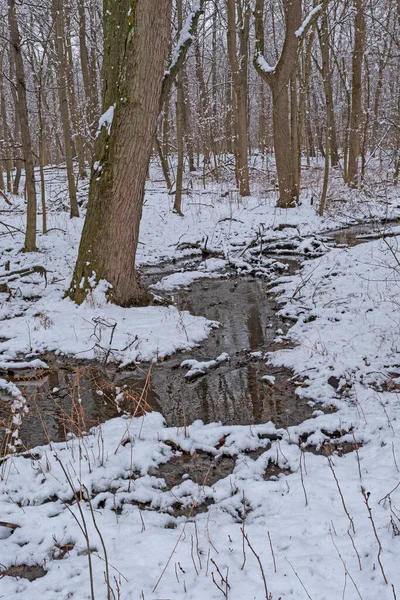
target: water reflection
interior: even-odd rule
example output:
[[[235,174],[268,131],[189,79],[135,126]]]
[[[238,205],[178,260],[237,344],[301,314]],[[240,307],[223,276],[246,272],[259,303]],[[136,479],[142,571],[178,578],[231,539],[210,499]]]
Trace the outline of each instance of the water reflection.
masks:
[[[181,353],[153,366],[147,400],[153,409],[161,411],[169,425],[181,426],[200,419],[206,422],[220,421],[227,424],[248,424],[272,421],[279,427],[299,423],[312,414],[306,401],[295,396],[295,384],[291,380],[291,372],[285,369],[267,366],[264,361],[251,356],[250,352],[270,350],[278,330],[286,328],[277,314],[277,308],[263,281],[251,278],[236,278],[229,280],[204,280],[193,284],[191,290],[175,294],[175,300],[180,308],[221,322],[222,326],[198,347],[189,352]],[[26,448],[47,442],[64,440],[68,432],[88,431],[92,427],[118,414],[114,400],[116,386],[129,390],[133,395],[140,396],[146,381],[148,366],[120,372],[113,366],[106,370],[99,365],[66,364],[47,357],[51,368],[42,380],[23,382],[15,380],[28,399],[32,410],[21,426],[21,437]],[[214,359],[223,352],[228,352],[230,359],[199,379],[189,382],[185,376],[187,371],[180,368],[180,363],[187,358],[194,358],[200,361]],[[276,377],[275,385],[269,385],[261,379],[266,374]],[[6,403],[0,403],[0,418],[4,417]],[[0,433],[0,443],[4,437],[4,428]]]

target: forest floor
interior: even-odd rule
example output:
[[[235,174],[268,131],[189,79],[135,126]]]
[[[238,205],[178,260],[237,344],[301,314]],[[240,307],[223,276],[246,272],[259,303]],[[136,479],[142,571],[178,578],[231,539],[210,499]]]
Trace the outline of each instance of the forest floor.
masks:
[[[102,285],[79,308],[63,296],[72,274],[83,219],[69,219],[66,210],[65,175],[61,169],[46,170],[50,233],[38,236],[39,253],[23,254],[24,200],[17,198],[1,208],[1,273],[0,336],[1,402],[14,412],[8,443],[9,456],[0,463],[0,598],[85,599],[241,599],[383,600],[400,598],[400,458],[399,454],[400,314],[399,192],[388,185],[377,166],[362,192],[349,192],[340,183],[340,173],[332,182],[328,214],[322,219],[315,214],[321,173],[317,167],[306,172],[301,206],[287,211],[275,209],[276,193],[261,177],[251,198],[241,200],[228,182],[202,184],[201,178],[193,176],[188,185],[183,218],[172,213],[171,201],[155,168],[147,187],[138,260],[155,293],[170,303],[126,310],[107,304]],[[180,386],[193,386],[229,365],[228,323],[184,310],[175,299],[183,290],[196,290],[197,282],[237,281],[250,277],[262,283],[264,292],[278,303],[279,319],[288,325],[277,330],[275,320],[260,321],[263,329],[272,326],[272,346],[241,337],[238,343],[261,366],[256,383],[274,395],[278,382],[268,369],[288,369],[293,386],[292,397],[309,407],[310,415],[283,426],[267,418],[235,425],[225,422],[185,421],[168,426],[161,412],[147,412],[146,383],[151,377],[151,360],[163,361],[180,349],[191,359]],[[35,394],[26,395],[16,373],[46,375],[49,355],[66,361],[89,360],[123,369],[146,364],[147,377],[142,395],[118,386],[113,393],[121,415],[87,431],[79,380],[74,381],[69,418],[75,425],[65,441],[29,448],[20,431],[29,418]],[[360,223],[345,247],[327,232]],[[197,348],[208,337],[219,336],[218,351],[204,359]],[[87,184],[81,186],[81,206],[85,206]],[[47,271],[16,273],[39,265]],[[130,400],[134,417],[122,410]],[[105,389],[97,388],[100,405]],[[52,388],[55,404],[59,390]]]

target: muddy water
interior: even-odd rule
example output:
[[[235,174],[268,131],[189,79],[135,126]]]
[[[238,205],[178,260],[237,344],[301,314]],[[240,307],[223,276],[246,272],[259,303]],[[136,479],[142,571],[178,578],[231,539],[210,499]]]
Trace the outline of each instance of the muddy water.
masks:
[[[328,234],[331,239],[338,245],[352,247],[381,237],[383,230],[385,233],[385,237],[389,237],[393,234],[390,233],[390,227],[394,227],[400,224],[400,220],[396,219],[374,224],[360,224],[338,230]]]
[[[220,421],[226,424],[248,424],[272,421],[278,426],[284,427],[298,423],[311,416],[312,409],[294,394],[296,385],[289,370],[267,366],[264,359],[251,356],[252,352],[266,352],[286,344],[274,340],[286,332],[290,324],[280,320],[273,296],[267,292],[266,283],[259,279],[233,276],[229,279],[205,280],[194,283],[190,289],[173,294],[177,307],[222,323],[201,345],[188,352],[180,353],[153,366],[146,399],[151,408],[162,412],[168,425],[181,426],[200,419],[206,422]],[[24,418],[20,433],[23,445],[28,448],[52,440],[64,440],[69,430],[76,434],[78,429],[85,430],[118,414],[114,401],[116,386],[127,390],[135,396],[141,396],[149,366],[144,364],[134,370],[119,371],[114,367],[105,368],[97,364],[62,363],[55,357],[48,356],[49,372],[43,372],[30,380],[31,373],[9,372],[9,379],[14,381],[29,400],[30,413]],[[187,370],[180,368],[181,362],[189,358],[204,361],[213,359],[225,351],[231,359],[201,377],[191,380],[186,377]],[[9,403],[0,402],[0,420],[7,421],[6,411]],[[266,375],[275,376],[274,385],[261,379]],[[4,441],[4,429],[0,429],[0,444]],[[152,272],[152,279],[157,279],[159,274]]]
[[[80,431],[87,431],[92,427],[118,414],[115,404],[111,399],[115,396],[113,386],[104,390],[108,380],[99,369],[89,366],[83,366],[67,367],[50,356],[49,364],[50,370],[42,373],[29,371],[8,372],[8,379],[17,385],[27,400],[29,412],[23,419],[20,434],[24,449],[28,449],[40,444],[46,444],[49,440],[56,441],[64,441],[69,432],[76,434]],[[0,392],[0,452],[5,452],[4,443],[6,439],[5,425],[10,422],[10,399]]]
[[[230,280],[205,280],[192,285],[190,291],[182,291],[174,297],[178,306],[191,312],[221,322],[221,327],[211,333],[210,337],[199,347],[187,353],[180,353],[165,362],[154,367],[148,401],[162,412],[168,424],[179,425],[200,419],[206,422],[219,421],[228,424],[248,424],[272,421],[278,426],[285,426],[300,422],[312,413],[306,402],[296,397],[294,391],[296,386],[291,379],[292,374],[285,369],[266,366],[265,361],[252,357],[251,352],[264,352],[274,349],[278,330],[286,331],[288,327],[277,315],[277,308],[271,295],[267,293],[264,282],[260,279],[234,278]],[[205,361],[215,358],[226,351],[231,359],[204,376],[193,381],[188,381],[187,372],[180,367],[181,362],[189,358]],[[119,382],[139,391],[142,385],[142,376],[126,373],[118,377]],[[266,375],[271,375],[276,378],[275,385],[269,385],[261,379]]]
[[[222,326],[211,333],[210,337],[190,352],[180,353],[153,366],[145,400],[151,408],[162,412],[168,425],[182,426],[199,419],[205,422],[220,421],[227,424],[245,424],[273,422],[279,427],[286,427],[303,421],[311,416],[312,410],[304,400],[295,395],[296,384],[290,371],[266,365],[265,360],[251,356],[252,351],[264,353],[286,345],[275,338],[287,332],[289,325],[278,316],[274,297],[266,290],[266,283],[263,279],[236,277],[233,273],[230,278],[195,282],[189,289],[174,293],[174,301],[178,307],[220,322]],[[2,374],[17,384],[31,405],[29,415],[24,418],[20,433],[24,448],[28,448],[47,442],[64,440],[68,432],[87,431],[93,426],[117,415],[118,411],[114,401],[116,385],[139,397],[144,389],[149,365],[142,365],[134,370],[119,371],[115,368],[69,360],[67,364],[52,356],[45,356],[50,369],[42,374],[23,372]],[[202,377],[190,381],[186,376],[187,371],[180,367],[181,362],[189,358],[204,361],[212,360],[224,352],[229,353],[230,359]],[[359,225],[332,233],[330,237],[338,244],[352,246],[363,242],[362,235],[373,231],[371,225]],[[191,268],[200,262],[196,261],[147,269],[147,283],[154,282],[180,267]],[[5,436],[5,429],[10,417],[8,399],[4,403],[0,393],[0,444],[2,449]],[[276,378],[273,385],[262,379],[266,374]],[[296,262],[291,262],[292,271],[297,267]],[[128,410],[133,409],[129,404],[122,407]]]

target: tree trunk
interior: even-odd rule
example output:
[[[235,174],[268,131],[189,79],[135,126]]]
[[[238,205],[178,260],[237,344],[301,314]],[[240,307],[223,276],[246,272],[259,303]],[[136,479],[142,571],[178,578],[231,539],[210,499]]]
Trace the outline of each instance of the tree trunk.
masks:
[[[3,143],[2,153],[3,159],[3,166],[6,172],[6,191],[10,193],[12,190],[11,183],[11,170],[10,147],[11,136],[7,121],[7,115],[4,88],[3,65],[3,59],[4,53],[2,53],[0,67],[0,111],[2,123],[2,130],[0,131],[0,135],[2,135]]]
[[[67,174],[70,204],[70,217],[79,217],[79,211],[76,194],[76,188],[73,167],[73,154],[71,144],[71,132],[70,119],[68,107],[67,82],[67,63],[63,40],[65,34],[64,29],[63,6],[62,0],[52,0],[52,6],[53,18],[55,25],[55,44],[58,63],[58,87],[59,101],[61,113]]]
[[[98,97],[96,87],[95,73],[93,74],[90,70],[89,58],[86,41],[87,33],[86,23],[85,0],[78,0],[79,27],[79,39],[80,55],[82,75],[86,101],[86,115],[89,129],[92,139],[88,141],[89,150],[91,155],[93,152],[93,142],[95,135],[97,126],[98,106]]]
[[[296,184],[296,173],[298,158],[294,162],[295,152],[292,145],[290,126],[289,97],[290,79],[296,68],[297,56],[299,44],[299,36],[295,34],[302,24],[302,11],[301,0],[285,0],[284,4],[285,20],[285,39],[282,51],[277,64],[273,67],[269,67],[266,63],[264,57],[264,0],[256,0],[255,15],[256,39],[254,61],[254,65],[259,75],[267,82],[271,89],[273,102],[273,122],[275,155],[280,197],[277,205],[282,208],[289,208],[296,204],[298,197],[298,192]],[[297,149],[297,138],[295,144]]]
[[[331,166],[336,167],[339,163],[339,158],[335,120],[333,102],[332,75],[330,61],[329,36],[329,31],[328,18],[325,12],[321,21],[321,28],[319,31],[319,38],[322,60],[322,75],[324,87],[327,117]]]
[[[246,59],[249,29],[250,7],[246,7],[245,14],[241,19],[241,24],[240,57],[237,56],[237,44],[235,0],[227,0],[228,24],[227,38],[228,48],[228,54],[232,76],[233,92],[235,96],[233,116],[234,120],[235,140],[234,144],[237,176],[239,184],[239,191],[241,196],[250,196],[248,160],[247,83],[247,61]],[[242,13],[242,5],[238,3],[238,8]]]
[[[111,285],[108,294],[110,299],[121,306],[139,305],[148,301],[148,295],[141,284],[135,264],[146,177],[159,114],[162,84],[170,36],[171,0],[122,0],[116,4],[113,0],[104,0],[104,76],[103,111],[108,110],[109,119],[96,141],[96,161],[90,184],[88,208],[77,260],[69,294],[78,303],[82,302],[94,285],[101,280],[107,280]]]
[[[361,124],[362,102],[362,70],[363,58],[365,47],[365,21],[362,0],[354,0],[354,3],[356,11],[354,29],[354,47],[352,61],[352,85],[349,148],[347,175],[347,183],[352,187],[357,187],[359,179],[358,168],[358,161],[361,151]]]
[[[176,184],[174,204],[173,209],[178,215],[183,216],[181,208],[182,200],[183,177],[184,159],[184,146],[183,142],[184,130],[184,103],[183,82],[182,67],[177,74],[177,77],[176,123],[177,149],[177,161]],[[177,0],[177,10],[178,32],[182,30],[183,19],[182,8],[182,0]]]
[[[293,178],[293,196],[297,202],[299,198],[300,188],[301,158],[300,149],[298,143],[299,136],[298,127],[298,113],[297,90],[297,82],[296,71],[293,71],[290,80],[290,117],[291,139],[291,143]]]
[[[75,144],[76,154],[78,161],[78,173],[80,178],[86,178],[87,175],[86,170],[84,145],[84,141],[82,133],[82,125],[79,118],[76,100],[76,96],[73,67],[72,42],[70,32],[70,16],[68,13],[68,9],[66,9],[66,27],[64,48],[66,60],[66,76],[68,99],[68,104],[70,108],[70,114],[72,123],[73,137]]]
[[[295,185],[294,167],[291,142],[291,132],[289,120],[289,82],[282,88],[274,85],[272,89],[273,107],[273,120],[274,142],[276,166],[278,176],[279,194],[278,206],[281,208],[289,208],[295,205],[297,198],[297,191]]]
[[[36,193],[34,171],[34,163],[28,113],[26,91],[25,75],[22,55],[21,50],[21,42],[16,11],[15,0],[8,0],[8,19],[12,57],[15,66],[17,101],[17,110],[21,130],[22,146],[25,168],[26,184],[27,206],[27,222],[24,247],[24,250],[29,252],[36,251]]]

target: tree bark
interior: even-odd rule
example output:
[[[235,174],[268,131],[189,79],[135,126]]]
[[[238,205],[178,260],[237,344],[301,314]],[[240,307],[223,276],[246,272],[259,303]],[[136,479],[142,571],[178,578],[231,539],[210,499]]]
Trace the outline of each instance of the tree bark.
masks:
[[[349,148],[347,175],[347,183],[352,187],[357,187],[359,182],[358,161],[361,151],[361,123],[362,101],[362,70],[363,58],[365,47],[365,31],[366,27],[362,0],[354,0],[354,4],[356,11],[354,27],[354,47],[352,61],[352,84]]]
[[[86,115],[90,134],[92,139],[88,142],[90,154],[94,153],[92,140],[94,139],[97,126],[97,119],[99,111],[98,106],[98,97],[96,87],[95,73],[91,72],[89,58],[86,41],[87,34],[85,4],[85,0],[78,0],[79,28],[79,39],[80,55],[82,75],[86,101]]]
[[[236,11],[235,4],[235,0],[227,0],[228,27],[227,34],[228,54],[232,77],[233,92],[235,97],[233,116],[234,120],[235,140],[234,146],[235,150],[236,169],[239,186],[239,192],[241,196],[249,196],[250,192],[248,162],[248,128],[247,105],[247,51],[249,31],[250,9],[249,5],[243,7],[241,2],[237,4],[238,10],[242,14],[240,20],[240,45],[239,58],[237,54]]]
[[[184,162],[184,145],[183,141],[184,131],[184,103],[183,80],[182,67],[178,72],[176,80],[177,88],[176,113],[176,125],[177,147],[177,160],[176,183],[175,196],[173,209],[178,215],[183,216],[181,207],[182,201],[183,178]],[[182,4],[182,0],[177,0],[177,11],[178,31],[182,30],[183,19]]]
[[[326,13],[324,13],[321,20],[321,27],[318,32],[322,59],[322,75],[324,87],[327,117],[331,166],[336,167],[339,163],[339,157],[333,103],[332,74],[330,62],[329,31],[328,17]]]
[[[58,63],[58,88],[59,100],[62,122],[64,142],[64,146],[70,203],[70,217],[79,217],[79,211],[76,194],[76,188],[73,167],[73,154],[71,144],[71,131],[70,118],[68,106],[67,81],[67,60],[64,45],[64,29],[63,4],[62,0],[52,0],[52,5],[53,17],[55,25],[55,44]]]
[[[284,4],[285,20],[285,39],[282,51],[277,64],[271,69],[265,68],[264,51],[264,24],[263,20],[264,8],[264,0],[256,0],[255,16],[256,34],[256,43],[254,61],[254,65],[258,73],[269,85],[272,93],[273,105],[273,123],[275,154],[279,188],[279,194],[278,207],[287,208],[294,206],[298,199],[298,191],[296,185],[296,178],[297,158],[294,165],[293,154],[289,117],[289,105],[290,77],[296,68],[297,54],[299,43],[299,38],[296,34],[302,23],[302,11],[301,0],[285,0]]]
[[[82,302],[96,283],[104,279],[112,285],[107,294],[112,301],[122,306],[138,305],[148,302],[148,295],[142,285],[135,267],[135,261],[146,179],[159,113],[163,78],[170,37],[171,0],[122,0],[117,3],[113,0],[104,0],[104,72],[103,111],[109,110],[110,117],[107,126],[103,126],[96,143],[96,161],[90,184],[88,208],[77,260],[69,294],[78,303]]]
[[[21,50],[21,42],[16,11],[15,0],[8,0],[8,21],[10,33],[10,41],[12,57],[15,66],[16,84],[17,108],[18,116],[21,130],[22,148],[25,167],[27,204],[27,222],[24,247],[26,252],[36,251],[36,193],[34,171],[34,162],[32,150],[32,145],[27,104],[25,75],[22,55]]]

